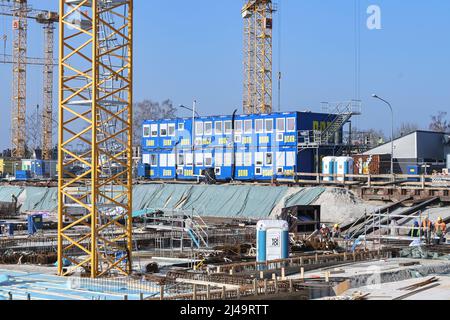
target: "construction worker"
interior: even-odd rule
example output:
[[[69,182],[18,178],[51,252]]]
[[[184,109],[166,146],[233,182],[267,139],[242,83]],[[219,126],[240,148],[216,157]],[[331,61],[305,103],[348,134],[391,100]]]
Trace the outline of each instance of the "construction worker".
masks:
[[[415,220],[414,223],[413,229],[410,232],[410,236],[414,238],[420,237],[419,236],[419,227],[420,229],[419,221]]]
[[[322,227],[320,231],[321,241],[328,241],[330,236],[330,229],[324,224],[322,224]]]
[[[431,241],[432,223],[427,216],[423,221],[422,224],[422,233],[425,237],[426,241],[426,244],[430,245]]]
[[[332,235],[333,241],[335,238],[339,238],[341,234],[341,229],[339,225],[340,224],[335,224],[332,230]]]
[[[437,238],[438,236],[439,240],[439,244],[443,244],[444,242],[444,238],[446,234],[446,224],[440,216],[435,224],[435,233]]]

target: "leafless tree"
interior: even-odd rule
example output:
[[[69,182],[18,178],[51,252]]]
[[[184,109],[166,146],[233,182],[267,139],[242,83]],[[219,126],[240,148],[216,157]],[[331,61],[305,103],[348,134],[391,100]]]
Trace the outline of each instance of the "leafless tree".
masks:
[[[160,103],[151,100],[145,99],[144,101],[138,102],[134,104],[133,113],[133,119],[134,123],[133,128],[133,145],[140,145],[141,140],[142,136],[142,125],[145,120],[154,120],[168,118],[172,118],[176,117],[177,109],[173,105],[172,101],[168,99]]]
[[[445,119],[447,115],[447,112],[441,111],[439,111],[437,115],[433,115],[431,118],[432,120],[429,126],[430,131],[441,132],[449,132],[450,130],[450,123]]]
[[[403,122],[396,130],[394,134],[394,138],[396,139],[402,137],[418,130],[419,130],[419,125],[415,123],[413,123]]]

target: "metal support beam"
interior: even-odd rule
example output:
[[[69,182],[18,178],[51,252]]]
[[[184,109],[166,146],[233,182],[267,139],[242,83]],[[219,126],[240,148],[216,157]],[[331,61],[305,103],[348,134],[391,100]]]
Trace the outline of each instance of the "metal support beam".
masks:
[[[129,275],[131,271],[132,235],[132,216],[131,212],[132,198],[132,42],[133,0],[60,0],[59,75],[60,79],[58,165],[59,174],[58,227],[58,269],[60,275],[64,276],[84,269],[93,278],[116,274]],[[72,255],[72,249],[82,250],[85,254],[82,258]],[[65,258],[73,264],[70,268],[62,268]],[[73,166],[84,167],[82,171],[73,172]]]

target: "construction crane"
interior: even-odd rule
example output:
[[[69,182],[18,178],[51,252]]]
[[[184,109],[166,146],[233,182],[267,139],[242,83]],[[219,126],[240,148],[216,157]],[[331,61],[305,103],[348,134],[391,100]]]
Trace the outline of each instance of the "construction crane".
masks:
[[[52,157],[52,145],[53,129],[52,125],[53,103],[53,70],[54,66],[53,51],[54,43],[53,39],[54,31],[54,24],[59,20],[57,13],[41,10],[36,10],[28,6],[27,0],[16,0],[10,1],[2,0],[0,6],[4,8],[9,8],[11,13],[1,13],[1,15],[13,16],[13,54],[10,56],[3,55],[0,62],[13,64],[13,87],[11,121],[11,143],[12,157],[17,158],[24,158],[26,154],[26,79],[27,65],[43,65],[44,69],[44,87],[43,91],[44,105],[42,116],[42,142],[43,160],[50,160]],[[34,19],[38,23],[44,25],[44,59],[32,58],[27,58],[27,41],[28,19]]]
[[[114,275],[130,275],[132,270],[132,93],[132,42],[133,0],[60,0],[59,45],[59,71],[58,171],[58,273],[63,277],[82,270],[93,278]]]
[[[272,46],[273,12],[277,11],[271,0],[247,0],[241,12],[244,20],[244,76],[243,99],[243,108],[245,114],[264,114],[272,112]]]

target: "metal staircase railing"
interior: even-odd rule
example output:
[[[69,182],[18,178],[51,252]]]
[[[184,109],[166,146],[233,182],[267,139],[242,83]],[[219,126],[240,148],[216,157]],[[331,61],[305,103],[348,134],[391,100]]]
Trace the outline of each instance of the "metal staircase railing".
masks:
[[[335,145],[337,144],[331,141],[338,131],[339,132],[352,116],[361,114],[361,102],[353,100],[349,102],[334,104],[324,103],[322,107],[323,111],[330,114],[327,120],[327,123],[331,123],[322,131],[318,130],[300,131],[299,136],[299,147],[303,149],[308,148],[318,148],[318,147],[331,144]]]

